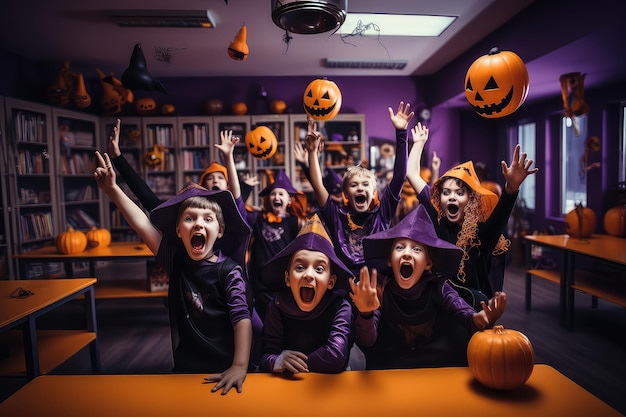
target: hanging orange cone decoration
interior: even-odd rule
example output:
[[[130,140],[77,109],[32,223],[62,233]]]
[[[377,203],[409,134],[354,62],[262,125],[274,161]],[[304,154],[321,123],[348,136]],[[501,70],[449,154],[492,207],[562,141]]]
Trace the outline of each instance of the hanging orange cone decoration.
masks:
[[[247,30],[245,22],[241,27],[234,39],[230,44],[228,48],[228,54],[230,58],[234,60],[241,61],[246,60],[248,56],[249,50],[247,43]]]
[[[76,87],[72,98],[74,103],[76,107],[81,109],[86,108],[90,106],[92,101],[91,97],[88,93],[86,87],[83,74],[79,73],[77,76]]]

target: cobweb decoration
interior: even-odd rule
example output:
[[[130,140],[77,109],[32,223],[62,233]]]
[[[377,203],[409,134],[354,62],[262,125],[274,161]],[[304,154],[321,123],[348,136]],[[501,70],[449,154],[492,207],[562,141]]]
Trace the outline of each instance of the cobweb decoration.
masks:
[[[287,54],[291,41],[293,38],[287,30],[285,30],[285,33],[282,38],[282,41],[285,43],[286,47],[284,54]]]
[[[165,66],[169,67],[171,65],[173,57],[173,52],[180,50],[187,49],[185,48],[174,48],[168,47],[170,48],[155,46],[155,59],[160,62]]]
[[[377,24],[372,22],[365,24],[359,19],[355,28],[350,33],[344,34],[340,34],[341,39],[345,43],[356,47],[356,45],[350,42],[346,41],[346,39],[358,36],[360,37],[364,36],[365,33],[370,30],[377,32],[377,40],[379,44],[384,48],[390,60],[391,56],[388,49],[382,42],[380,38],[381,34],[380,28]]]

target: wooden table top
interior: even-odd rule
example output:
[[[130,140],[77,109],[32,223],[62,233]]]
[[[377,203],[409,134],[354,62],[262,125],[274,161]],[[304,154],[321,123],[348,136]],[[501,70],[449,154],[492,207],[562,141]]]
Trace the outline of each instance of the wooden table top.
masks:
[[[75,278],[73,279],[20,280],[0,280],[0,329],[34,313],[56,302],[74,294],[96,283],[96,278]],[[23,298],[15,298],[11,297],[11,293],[15,291],[18,287],[31,291],[34,295]]]
[[[89,248],[80,253],[68,254],[59,253],[54,245],[41,248],[15,255],[14,258],[22,260],[39,261],[56,261],[61,262],[75,260],[102,259],[146,258],[154,257],[153,253],[144,243],[138,242],[112,242],[109,246],[103,247]]]
[[[149,375],[46,375],[38,377],[0,404],[0,415],[16,417],[23,416],[89,416],[93,417],[182,416],[255,416],[288,417],[381,416],[481,416],[525,417],[530,416],[599,416],[608,417],[622,415],[548,365],[535,365],[534,371],[526,384],[513,391],[496,391],[484,387],[473,378],[468,368],[448,368],[372,371],[346,371],[339,374],[302,374],[290,377],[257,373],[248,375],[240,395],[235,390],[224,396],[210,391],[213,384],[203,384],[203,375],[175,374]]]
[[[529,241],[550,246],[561,249],[567,250],[572,252],[590,256],[624,265],[626,265],[626,238],[622,238],[609,235],[599,234],[594,234],[588,238],[582,239],[571,237],[565,233],[560,235],[526,235],[525,239]]]

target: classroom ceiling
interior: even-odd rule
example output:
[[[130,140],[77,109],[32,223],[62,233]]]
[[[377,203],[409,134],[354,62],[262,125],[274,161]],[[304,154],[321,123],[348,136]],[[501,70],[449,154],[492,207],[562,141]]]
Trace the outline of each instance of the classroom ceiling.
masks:
[[[157,77],[257,76],[403,76],[432,74],[533,2],[535,0],[346,0],[348,13],[365,12],[442,15],[456,17],[451,26],[438,37],[392,37],[380,32],[381,37],[361,36],[343,36],[329,32],[317,34],[293,34],[288,44],[284,42],[285,31],[272,22],[272,0],[123,0],[16,0],[3,3],[0,15],[0,48],[39,62],[57,62],[70,61],[73,67],[94,66],[106,73],[113,72],[119,76],[127,67],[134,45],[140,42],[151,74]],[[110,21],[105,11],[116,9],[169,10],[210,10],[216,24],[214,29],[190,28],[121,28]],[[384,62],[406,61],[405,69],[347,69],[325,68],[322,63],[327,59]],[[246,61],[234,61],[227,56],[227,48],[245,21],[250,52]],[[157,55],[157,50],[166,53]]]

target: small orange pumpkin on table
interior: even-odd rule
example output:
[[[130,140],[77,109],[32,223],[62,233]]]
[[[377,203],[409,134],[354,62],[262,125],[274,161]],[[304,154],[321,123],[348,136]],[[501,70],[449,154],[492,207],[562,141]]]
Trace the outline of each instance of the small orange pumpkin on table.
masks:
[[[585,207],[581,204],[578,204],[574,209],[567,213],[565,220],[565,232],[572,237],[583,239],[591,237],[591,236],[595,230],[597,221],[595,213],[592,209]]]
[[[75,230],[73,227],[69,227],[67,231],[59,234],[57,237],[55,242],[58,252],[65,254],[70,254],[81,253],[86,249],[87,245],[87,237],[85,233],[79,230]]]
[[[110,231],[104,228],[98,228],[94,225],[86,234],[88,246],[90,248],[102,247],[106,247],[110,245],[111,241],[111,236]]]

